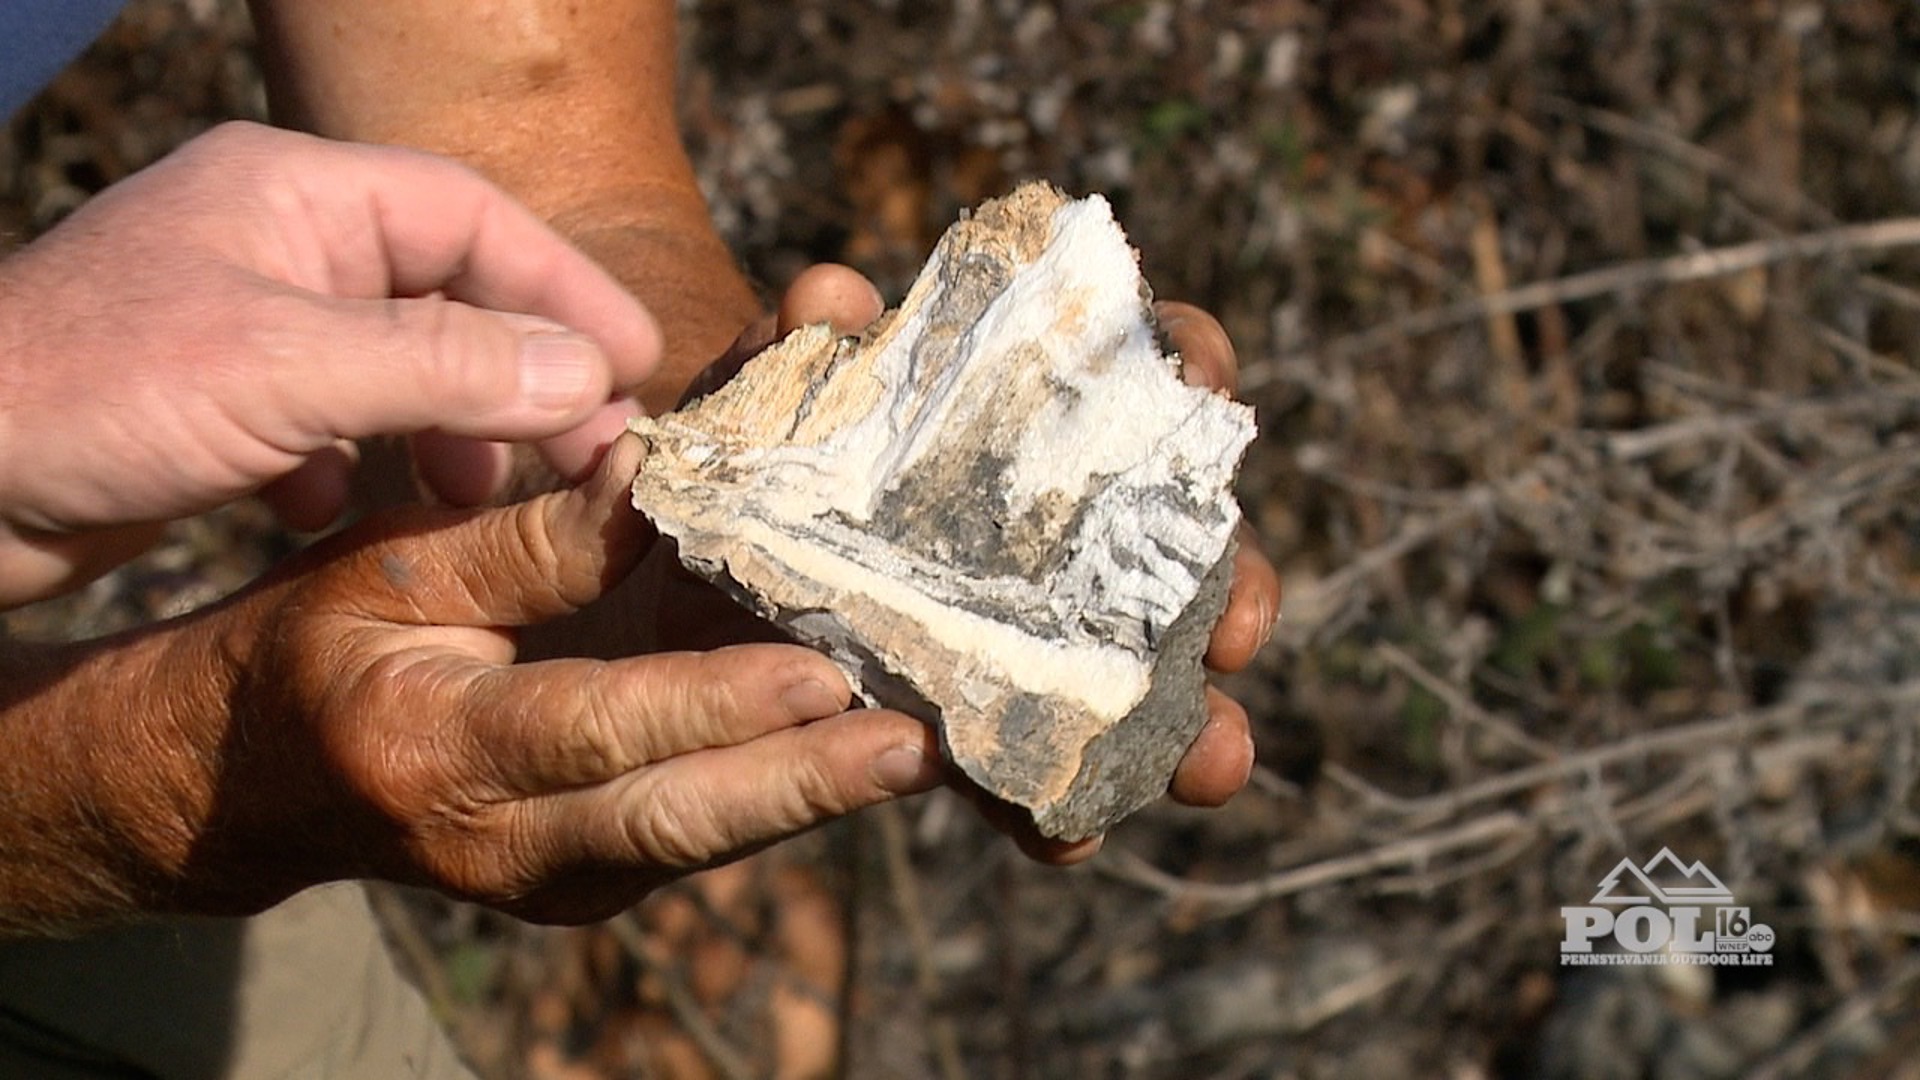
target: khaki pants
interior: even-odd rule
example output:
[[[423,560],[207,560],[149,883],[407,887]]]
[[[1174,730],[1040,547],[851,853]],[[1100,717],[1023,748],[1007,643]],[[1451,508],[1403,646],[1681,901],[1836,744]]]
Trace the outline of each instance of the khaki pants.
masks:
[[[406,1080],[473,1080],[419,996],[393,966],[359,885],[314,888],[252,919],[176,919],[125,927],[76,939],[0,942],[0,1080]]]

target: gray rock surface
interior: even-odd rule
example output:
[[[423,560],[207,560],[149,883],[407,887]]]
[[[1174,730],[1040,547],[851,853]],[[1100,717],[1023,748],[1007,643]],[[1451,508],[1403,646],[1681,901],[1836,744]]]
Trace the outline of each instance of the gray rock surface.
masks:
[[[949,230],[903,303],[860,339],[835,339],[825,327],[802,329],[751,361],[730,384],[680,412],[634,422],[650,451],[633,487],[635,505],[678,541],[682,562],[840,663],[864,697],[938,724],[950,759],[985,790],[1030,810],[1043,833],[1068,840],[1095,834],[1159,795],[1206,716],[1200,656],[1226,599],[1237,510],[1230,483],[1254,431],[1251,409],[1180,381],[1177,359],[1161,353],[1136,258],[1102,198],[1071,201],[1047,186],[1032,185],[984,206]]]

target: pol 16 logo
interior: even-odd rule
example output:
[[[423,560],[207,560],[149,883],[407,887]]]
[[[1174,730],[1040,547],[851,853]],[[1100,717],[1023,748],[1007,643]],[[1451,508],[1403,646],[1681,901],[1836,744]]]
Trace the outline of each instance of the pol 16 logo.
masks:
[[[1771,928],[1752,919],[1750,908],[1736,905],[1729,889],[1701,862],[1686,864],[1665,847],[1643,866],[1625,858],[1602,880],[1590,904],[1561,908],[1565,929],[1560,951],[1564,965],[1688,964],[1771,965],[1775,935]]]

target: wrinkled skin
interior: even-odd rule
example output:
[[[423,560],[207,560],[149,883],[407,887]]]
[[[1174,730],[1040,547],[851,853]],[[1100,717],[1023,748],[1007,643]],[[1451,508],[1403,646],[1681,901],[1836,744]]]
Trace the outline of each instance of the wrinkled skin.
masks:
[[[595,476],[577,488],[493,510],[410,509],[388,512],[316,545],[227,603],[119,640],[58,650],[22,682],[34,691],[6,715],[53,741],[36,759],[0,758],[9,825],[17,827],[0,861],[0,926],[73,925],[126,910],[252,913],[319,882],[366,876],[417,884],[541,922],[578,922],[610,916],[676,877],[747,853],[835,816],[941,782],[937,745],[921,723],[899,713],[848,709],[849,688],[828,660],[795,645],[764,644],[609,661],[566,659],[516,664],[516,628],[571,612],[624,576],[652,536],[627,503],[625,478],[637,468],[643,445],[630,435],[616,442]],[[128,684],[142,687],[141,708],[110,706]]]
[[[94,199],[64,224],[0,265],[0,402],[0,607],[71,588],[150,545],[163,522],[207,510],[263,488],[297,524],[316,524],[333,518],[345,500],[344,484],[285,488],[343,463],[346,440],[368,434],[438,433],[423,460],[477,438],[537,440],[554,467],[573,474],[588,467],[631,412],[631,402],[609,403],[612,390],[649,377],[660,365],[660,336],[653,319],[607,275],[499,190],[456,163],[405,150],[342,145],[249,124],[222,126]]]

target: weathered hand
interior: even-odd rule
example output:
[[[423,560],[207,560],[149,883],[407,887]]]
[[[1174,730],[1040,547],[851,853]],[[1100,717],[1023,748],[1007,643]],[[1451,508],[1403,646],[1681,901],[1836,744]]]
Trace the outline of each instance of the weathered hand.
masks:
[[[366,875],[423,885],[536,920],[573,922],[607,916],[672,878],[743,854],[841,813],[939,783],[938,750],[925,726],[896,712],[845,711],[850,692],[832,664],[806,648],[765,644],[607,662],[567,659],[515,665],[515,627],[563,614],[595,599],[630,567],[652,534],[626,503],[625,481],[637,468],[642,446],[631,436],[616,441],[600,471],[578,489],[487,512],[413,508],[369,521],[310,549],[246,594],[182,627],[173,670],[194,674],[196,703],[173,711],[204,722],[178,740],[203,767],[162,805],[187,809],[180,848],[153,857],[191,910],[254,910],[314,881]]]
[[[159,524],[261,488],[291,522],[312,527],[330,520],[343,504],[354,436],[435,431],[422,471],[457,499],[494,482],[463,438],[537,440],[559,472],[577,476],[631,415],[630,403],[608,405],[613,388],[642,381],[658,364],[661,337],[652,319],[613,279],[502,193],[460,165],[415,152],[344,144],[238,123],[216,130],[94,200],[0,268],[0,607],[68,587],[150,544]],[[482,473],[445,468],[443,457],[480,464]]]

